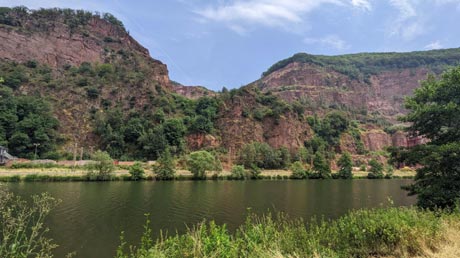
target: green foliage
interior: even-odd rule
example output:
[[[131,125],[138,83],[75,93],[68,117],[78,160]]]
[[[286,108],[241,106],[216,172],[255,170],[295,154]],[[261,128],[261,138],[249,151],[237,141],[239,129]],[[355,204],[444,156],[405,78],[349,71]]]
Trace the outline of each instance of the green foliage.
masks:
[[[197,151],[189,154],[187,160],[187,167],[192,173],[195,179],[204,179],[206,176],[206,171],[219,171],[222,169],[220,165],[220,161],[219,161],[210,153],[206,151]]]
[[[144,167],[143,169],[142,163],[138,162],[136,162],[133,166],[129,167],[129,173],[131,177],[131,181],[132,180],[136,181],[144,178],[144,173],[145,175]]]
[[[188,229],[187,233],[174,235],[167,237],[163,236],[156,241],[150,238],[151,231],[148,226],[148,220],[139,248],[128,247],[122,233],[121,244],[117,251],[116,258],[185,257],[291,257],[397,257],[423,256],[426,247],[433,248],[439,244],[443,238],[443,223],[453,217],[445,214],[441,216],[435,213],[417,210],[413,208],[387,208],[385,209],[359,210],[351,212],[336,220],[311,220],[307,225],[301,220],[291,220],[284,214],[258,216],[254,214],[249,214],[244,224],[237,229],[235,233],[231,234],[225,225],[217,225],[214,221],[201,223]]]
[[[101,13],[94,13],[82,10],[52,8],[46,9],[42,8],[37,10],[31,10],[22,6],[11,8],[2,7],[0,11],[0,24],[19,27],[28,20],[33,20],[36,22],[41,22],[41,26],[37,26],[36,30],[47,31],[51,26],[49,23],[50,20],[61,20],[64,24],[68,25],[70,29],[75,30],[80,26],[87,25],[91,19],[96,18],[104,20],[124,30],[125,30],[123,23],[111,14],[107,13],[99,14]],[[31,28],[24,26],[28,29],[32,29]]]
[[[460,52],[458,48],[456,49],[450,49],[414,52],[406,53],[370,53],[354,54],[335,56],[309,55],[310,54],[300,53],[279,62],[270,67],[262,76],[266,76],[276,71],[285,67],[291,63],[296,62],[311,64],[332,69],[343,74],[348,76],[352,79],[360,80],[369,83],[370,76],[378,73],[384,71],[423,67],[428,67],[437,71],[441,71],[448,66],[455,66],[459,64]]]
[[[35,163],[31,162],[23,163],[25,162],[17,163],[16,162],[12,164],[10,168],[13,169],[26,169],[24,168],[31,169],[42,169],[57,168],[62,167],[55,163]]]
[[[368,178],[373,179],[380,179],[384,178],[384,173],[383,175],[384,168],[383,164],[378,161],[375,159],[371,159],[369,162],[370,169],[369,170]]]
[[[351,179],[353,176],[352,172],[353,164],[352,159],[350,153],[346,152],[344,152],[338,161],[337,165],[339,166],[339,177],[343,179]]]
[[[443,208],[454,207],[456,201],[460,199],[460,144],[460,68],[456,68],[447,72],[438,80],[431,76],[414,92],[414,96],[407,99],[406,106],[410,111],[408,115],[404,117],[403,121],[413,123],[408,129],[413,136],[424,137],[428,139],[428,143],[408,149],[393,149],[392,154],[392,161],[403,162],[407,165],[419,165],[415,179],[415,183],[408,187],[409,193],[417,196],[419,206],[432,209],[439,207]]]
[[[290,154],[286,148],[275,149],[265,143],[253,142],[254,143],[247,144],[240,150],[238,162],[246,167],[255,167],[267,169],[277,169],[286,168],[290,162]]]
[[[241,180],[247,178],[248,174],[247,174],[244,166],[240,165],[234,165],[231,169],[231,176],[233,179],[237,179]]]
[[[163,180],[169,180],[173,179],[176,171],[175,170],[175,165],[173,157],[171,155],[169,148],[166,148],[165,150],[160,156],[155,165],[153,165],[153,171],[156,175],[157,178]]]
[[[49,103],[42,99],[30,96],[14,96],[11,90],[5,87],[0,85],[0,113],[0,144],[8,147],[11,154],[20,157],[33,158],[35,151],[35,144],[37,144],[37,152],[38,156],[42,156],[49,152],[53,152],[57,148],[58,137],[57,133],[58,121],[52,114],[52,109]]]
[[[310,173],[309,172],[300,161],[295,161],[297,162],[292,163],[290,167],[290,169],[292,172],[291,178],[296,179],[303,179],[308,178]]]
[[[58,246],[45,235],[50,230],[44,224],[46,218],[53,208],[57,206],[59,201],[44,193],[40,195],[34,195],[31,202],[27,202],[20,197],[15,195],[0,188],[0,257],[8,258],[25,257],[53,257],[52,251]]]
[[[316,153],[313,162],[313,172],[315,172],[311,175],[315,178],[326,179],[331,178],[331,170],[329,162],[321,153]]]
[[[320,119],[316,117],[314,119],[309,121],[310,124],[317,135],[327,143],[328,147],[331,146],[331,147],[336,146],[339,144],[340,137],[342,133],[346,131],[349,127],[350,123],[345,113],[336,111],[334,111],[327,114],[324,119]]]
[[[115,171],[114,161],[113,160],[107,152],[102,151],[98,150],[93,154],[91,158],[94,162],[94,163],[88,165],[87,169],[89,170],[88,175],[89,178],[94,178],[98,180],[110,180],[114,171]]]

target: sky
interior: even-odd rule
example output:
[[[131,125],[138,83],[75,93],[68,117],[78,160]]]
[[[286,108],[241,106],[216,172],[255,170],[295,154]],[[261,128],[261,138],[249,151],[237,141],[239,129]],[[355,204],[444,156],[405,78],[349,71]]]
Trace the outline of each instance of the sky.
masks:
[[[14,6],[23,5],[31,9],[54,7],[80,9],[111,13],[120,19],[133,37],[149,50],[152,57],[167,64],[171,79],[186,85],[200,85],[215,90],[240,87],[260,78],[261,74],[276,62],[300,52],[327,55],[334,55],[363,52],[399,52],[460,47],[460,35],[458,31],[460,23],[460,0],[206,0],[34,0],[0,0],[0,6]]]

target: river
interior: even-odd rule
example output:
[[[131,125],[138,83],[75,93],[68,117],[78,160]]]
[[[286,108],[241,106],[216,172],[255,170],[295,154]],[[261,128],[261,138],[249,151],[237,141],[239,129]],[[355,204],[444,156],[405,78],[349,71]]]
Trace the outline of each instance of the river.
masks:
[[[408,206],[415,203],[415,197],[408,197],[400,187],[409,184],[412,180],[363,180],[287,180],[221,181],[111,182],[21,183],[10,183],[6,185],[11,191],[24,196],[28,196],[46,191],[63,202],[52,212],[47,222],[51,230],[49,234],[59,246],[55,252],[55,257],[64,257],[67,253],[75,251],[78,257],[113,257],[119,242],[120,231],[125,231],[127,242],[137,244],[143,231],[142,227],[145,221],[145,214],[150,214],[153,231],[157,236],[160,230],[166,230],[170,233],[183,232],[185,228],[206,219],[213,219],[218,223],[226,223],[231,231],[243,222],[249,209],[254,212],[261,213],[271,210],[284,212],[294,219],[300,217],[308,219],[313,216],[331,218],[335,218],[353,209],[377,207],[389,205],[388,198],[392,200],[396,206]]]

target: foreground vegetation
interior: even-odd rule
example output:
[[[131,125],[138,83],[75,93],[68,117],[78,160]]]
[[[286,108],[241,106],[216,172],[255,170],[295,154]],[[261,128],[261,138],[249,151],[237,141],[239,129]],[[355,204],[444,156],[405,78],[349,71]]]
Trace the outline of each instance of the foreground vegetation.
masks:
[[[151,238],[152,232],[147,221],[140,245],[136,247],[127,245],[122,233],[120,246],[116,251],[116,258],[155,257],[374,257],[382,256],[413,257],[435,252],[447,244],[448,232],[460,230],[460,213],[459,209],[430,211],[413,208],[392,208],[364,209],[350,212],[337,220],[312,219],[306,223],[300,219],[291,219],[282,213],[275,215],[269,214],[260,216],[250,213],[244,224],[233,232],[229,231],[225,225],[218,225],[213,221],[201,223],[190,228],[185,233],[168,236],[163,234],[156,240]],[[47,237],[48,230],[44,225],[47,215],[60,202],[46,194],[34,196],[30,202],[0,188],[0,256],[8,258],[13,257],[52,257],[52,252],[59,244]]]
[[[336,220],[321,220],[313,219],[306,224],[301,219],[293,220],[282,214],[258,216],[250,213],[245,222],[232,234],[225,225],[218,225],[212,221],[199,224],[191,228],[184,234],[178,234],[171,236],[163,236],[156,240],[150,238],[151,231],[148,220],[139,247],[129,246],[121,236],[121,244],[117,251],[117,258],[140,257],[343,257],[416,256],[438,249],[444,240],[447,227],[459,222],[460,216],[458,212],[450,213],[439,211],[438,212],[419,210],[415,208],[383,208],[377,209],[353,211]]]

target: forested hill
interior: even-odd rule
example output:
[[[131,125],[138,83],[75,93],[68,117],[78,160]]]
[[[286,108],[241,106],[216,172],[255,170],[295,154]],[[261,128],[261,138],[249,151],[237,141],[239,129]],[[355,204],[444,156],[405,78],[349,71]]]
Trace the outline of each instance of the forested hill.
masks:
[[[382,72],[392,70],[416,68],[425,67],[437,73],[443,71],[450,66],[456,66],[460,64],[460,48],[454,48],[450,49],[445,49],[425,51],[419,51],[403,53],[392,52],[382,53],[364,53],[341,55],[336,56],[314,55],[303,53],[296,54],[289,58],[279,61],[262,74],[266,76],[287,66],[292,63],[299,63],[312,64],[331,69],[349,76],[355,79],[367,79],[371,76]]]

